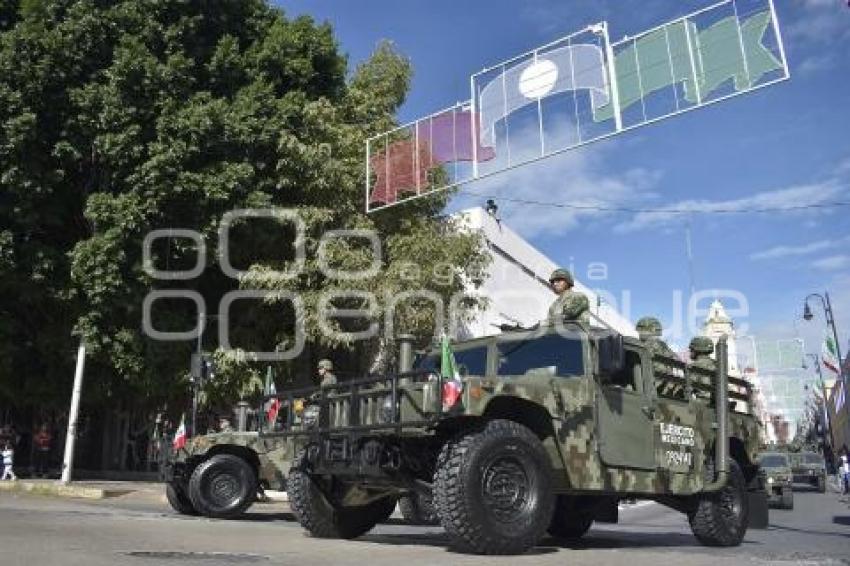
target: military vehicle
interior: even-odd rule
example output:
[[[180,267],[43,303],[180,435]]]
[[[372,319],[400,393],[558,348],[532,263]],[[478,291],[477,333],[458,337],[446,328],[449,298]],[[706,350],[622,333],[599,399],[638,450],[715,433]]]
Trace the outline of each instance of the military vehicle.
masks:
[[[759,455],[759,464],[766,476],[766,483],[769,505],[789,510],[793,509],[793,499],[791,459],[787,453],[765,452]]]
[[[183,448],[175,451],[165,466],[166,494],[168,501],[177,512],[184,514],[197,514],[217,518],[231,518],[242,514],[256,501],[258,490],[266,489],[285,490],[285,481],[293,456],[294,449],[293,438],[267,437],[258,432],[221,432],[191,437]]]
[[[617,522],[618,501],[629,498],[651,499],[685,514],[698,541],[710,546],[740,545],[748,527],[766,527],[767,499],[757,461],[759,432],[747,382],[728,377],[726,340],[719,342],[716,374],[666,357],[657,365],[643,342],[579,322],[557,323],[454,344],[454,356],[463,374],[458,378],[440,375],[440,349],[429,352],[413,368],[410,342],[402,340],[398,373],[342,382],[332,387],[284,393],[292,398],[313,396],[315,402],[304,411],[302,422],[280,433],[300,438],[298,451],[286,482],[291,508],[303,527],[314,537],[353,538],[368,532],[401,497],[413,495],[433,502],[434,512],[457,548],[469,552],[489,554],[519,554],[534,546],[545,533],[567,539],[584,536],[594,521]],[[655,392],[658,379],[677,383],[681,393],[664,398]],[[654,366],[670,369],[663,375]]]
[[[826,489],[826,480],[827,474],[825,460],[820,454],[808,451],[791,454],[791,466],[793,473],[793,481],[796,483],[805,483],[816,488],[821,493],[825,493]]]

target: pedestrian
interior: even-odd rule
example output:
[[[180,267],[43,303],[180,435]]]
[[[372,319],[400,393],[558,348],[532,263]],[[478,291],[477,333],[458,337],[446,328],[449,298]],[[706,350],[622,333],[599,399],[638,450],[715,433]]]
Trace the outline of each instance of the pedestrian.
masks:
[[[34,438],[35,450],[35,467],[34,474],[41,477],[48,477],[49,460],[52,443],[52,437],[46,424],[42,424]]]
[[[850,491],[850,462],[848,462],[848,456],[845,454],[841,456],[840,476],[842,487],[842,494],[847,495]]]
[[[3,473],[0,481],[10,480],[14,481],[18,480],[13,471],[14,451],[10,442],[6,442],[3,450],[0,455],[2,455],[3,467]]]

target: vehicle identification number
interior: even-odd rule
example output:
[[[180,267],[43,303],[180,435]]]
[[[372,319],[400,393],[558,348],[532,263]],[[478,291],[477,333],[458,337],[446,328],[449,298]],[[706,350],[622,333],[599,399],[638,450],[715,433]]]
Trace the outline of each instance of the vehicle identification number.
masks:
[[[681,446],[694,446],[695,442],[695,432],[693,427],[661,422],[660,424],[661,442],[665,444],[671,444]]]

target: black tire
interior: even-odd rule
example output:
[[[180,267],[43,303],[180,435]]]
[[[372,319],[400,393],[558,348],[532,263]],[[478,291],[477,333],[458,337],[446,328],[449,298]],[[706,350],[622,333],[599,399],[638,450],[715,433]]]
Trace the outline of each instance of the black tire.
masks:
[[[556,538],[568,540],[575,540],[584,536],[590,528],[594,520],[592,512],[577,505],[574,497],[559,495],[556,500],[555,509],[548,530],[549,534]]]
[[[695,510],[688,514],[692,532],[704,546],[727,547],[740,545],[747,531],[749,510],[745,479],[739,465],[731,459],[729,463],[730,474],[726,485],[718,491],[700,494]],[[713,476],[713,465],[708,465],[707,476]]]
[[[413,493],[399,498],[398,505],[400,510],[407,523],[414,525],[439,525],[439,519],[432,502],[420,494]]]
[[[287,492],[291,509],[302,527],[313,537],[323,538],[351,539],[363,535],[380,522],[384,521],[392,515],[396,505],[396,497],[387,497],[363,506],[351,507],[336,506],[329,502],[303,465],[304,460],[303,451],[296,459],[287,478]]]
[[[215,518],[231,518],[241,515],[255,501],[258,487],[256,473],[250,464],[238,456],[227,454],[218,454],[204,461],[195,468],[189,482],[188,496],[194,507],[200,514]]]
[[[817,483],[817,488],[819,493],[825,493],[826,491],[826,478],[822,476],[818,478]]]
[[[504,420],[492,420],[481,430],[463,435],[445,444],[439,456],[434,484],[434,505],[442,525],[460,550],[483,554],[519,554],[533,547],[544,534],[549,526],[554,506],[551,466],[547,454],[538,438],[527,428],[515,422]]]
[[[167,482],[165,491],[167,500],[173,509],[180,514],[189,515],[196,515],[198,514],[188,497],[180,486]]]

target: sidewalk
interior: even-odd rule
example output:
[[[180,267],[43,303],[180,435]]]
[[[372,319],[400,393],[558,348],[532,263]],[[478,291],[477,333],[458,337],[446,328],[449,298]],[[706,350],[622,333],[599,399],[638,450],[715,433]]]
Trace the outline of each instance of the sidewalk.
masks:
[[[60,497],[91,499],[124,498],[138,500],[167,502],[165,495],[165,484],[156,482],[128,481],[108,481],[90,480],[74,481],[67,485],[62,484],[58,480],[48,479],[20,479],[16,481],[0,481],[0,492],[9,492],[28,493]],[[265,494],[271,503],[288,502],[287,492],[266,490]]]
[[[92,499],[101,499],[127,496],[152,500],[164,500],[164,484],[151,482],[115,481],[74,481],[66,485],[51,479],[21,479],[16,481],[6,481],[0,482],[0,492],[14,492],[75,498]]]

